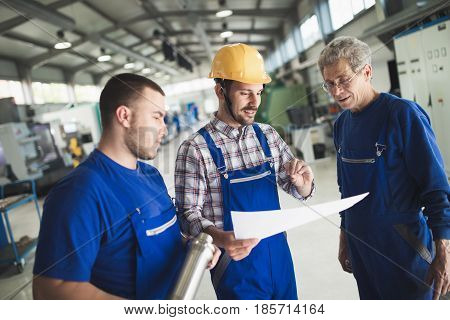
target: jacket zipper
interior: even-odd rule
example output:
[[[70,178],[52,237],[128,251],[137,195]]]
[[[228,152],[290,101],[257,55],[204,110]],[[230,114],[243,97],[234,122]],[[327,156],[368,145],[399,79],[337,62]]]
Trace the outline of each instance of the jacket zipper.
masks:
[[[146,230],[146,235],[149,236],[153,236],[159,234],[163,232],[170,227],[176,223],[177,217],[175,214],[174,216],[171,220],[164,224],[156,228],[152,229]]]
[[[250,181],[260,179],[267,176],[271,174],[271,171],[266,171],[266,172],[253,176],[250,177],[240,178],[230,180],[230,183],[238,183]]]
[[[345,162],[355,164],[368,164],[375,163],[375,159],[374,158],[368,159],[353,159],[341,157],[342,161]]]

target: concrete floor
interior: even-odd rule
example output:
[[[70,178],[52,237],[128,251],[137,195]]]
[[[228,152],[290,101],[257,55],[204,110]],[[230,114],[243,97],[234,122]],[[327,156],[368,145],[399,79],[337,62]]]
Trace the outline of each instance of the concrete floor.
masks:
[[[288,237],[295,265],[298,290],[301,299],[358,299],[356,284],[352,276],[342,271],[337,259],[339,215],[335,214],[324,219],[320,217],[315,221],[289,231]],[[33,252],[26,261],[25,269],[22,274],[17,274],[15,267],[0,268],[0,299],[32,299],[31,288],[32,268],[34,260]],[[336,182],[335,159],[324,159],[312,164],[317,188],[314,198],[308,202],[312,204],[339,199]],[[161,147],[159,155],[152,163],[159,169],[164,178],[170,194],[174,195],[174,187],[173,176],[176,153],[180,143],[189,132],[185,132],[178,138],[166,145]],[[24,235],[36,237],[38,233],[38,220],[33,206],[29,204],[15,210],[11,216],[11,223],[17,240]],[[210,280],[209,273],[206,272],[197,295],[197,299],[216,299]],[[283,208],[291,208],[300,207],[299,202],[280,190],[280,201]],[[42,198],[40,202],[42,208]]]

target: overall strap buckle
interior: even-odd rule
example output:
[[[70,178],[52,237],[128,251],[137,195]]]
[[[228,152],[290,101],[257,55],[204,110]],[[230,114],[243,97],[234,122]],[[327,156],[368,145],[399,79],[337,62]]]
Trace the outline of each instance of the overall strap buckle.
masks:
[[[224,176],[225,179],[228,179],[228,173],[227,175],[226,165],[222,165],[224,166],[218,167],[218,169],[219,173]]]

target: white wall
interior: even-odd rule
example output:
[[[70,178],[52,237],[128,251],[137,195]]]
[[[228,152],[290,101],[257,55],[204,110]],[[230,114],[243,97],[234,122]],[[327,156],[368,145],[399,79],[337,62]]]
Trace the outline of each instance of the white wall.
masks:
[[[19,78],[18,71],[16,65],[13,61],[8,60],[0,59],[0,79],[11,80],[18,80]]]
[[[44,66],[36,69],[33,69],[31,73],[32,80],[35,81],[41,82],[66,83],[62,70],[57,68]]]
[[[75,84],[86,85],[92,85],[94,84],[93,80],[92,75],[84,72],[80,72],[75,75],[74,80]]]

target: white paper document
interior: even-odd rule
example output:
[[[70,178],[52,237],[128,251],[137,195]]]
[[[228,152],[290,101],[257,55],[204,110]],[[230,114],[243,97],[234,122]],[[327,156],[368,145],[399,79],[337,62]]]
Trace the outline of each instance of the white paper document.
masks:
[[[243,212],[231,211],[232,220],[236,239],[246,239],[253,238],[262,239],[285,231],[335,213],[348,209],[366,197],[369,193],[359,195],[335,201],[314,205],[309,207],[303,206],[299,208],[280,210],[252,212]]]

